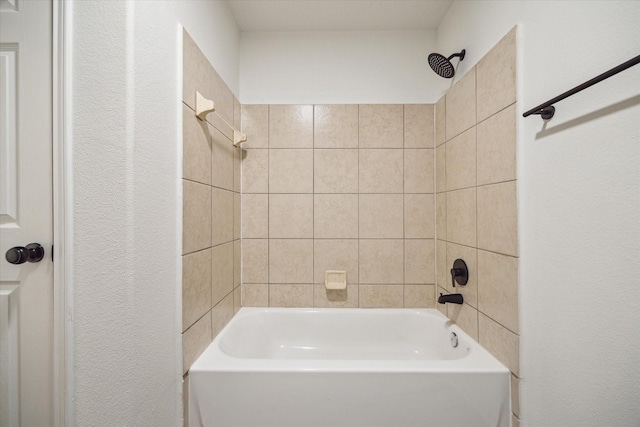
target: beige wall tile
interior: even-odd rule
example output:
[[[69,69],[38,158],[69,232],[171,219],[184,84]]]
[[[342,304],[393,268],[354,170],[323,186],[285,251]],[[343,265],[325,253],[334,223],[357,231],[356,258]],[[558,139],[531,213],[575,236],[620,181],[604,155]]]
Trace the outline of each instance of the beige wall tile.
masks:
[[[446,304],[447,316],[464,331],[475,340],[478,341],[478,311],[474,308],[467,304],[457,305],[459,304]]]
[[[516,416],[520,416],[519,393],[519,382],[520,382],[519,378],[512,374],[511,375],[511,393],[512,411]]]
[[[212,68],[205,56],[200,50],[194,41],[186,31],[183,31],[183,91],[182,100],[193,109],[195,109],[195,90],[199,91],[202,95],[208,98],[212,97],[211,78]]]
[[[404,107],[404,148],[434,148],[434,104],[406,104]]]
[[[446,94],[446,108],[445,117],[446,139],[449,140],[475,125],[476,123],[476,100],[475,67],[466,73],[454,86],[450,88]]]
[[[403,276],[404,244],[404,239],[361,239],[359,243],[359,279],[360,283],[378,284],[400,284],[404,282]]]
[[[194,324],[182,334],[183,366],[183,375],[188,371],[190,367],[211,342],[212,341],[211,320],[211,312],[209,311]]]
[[[417,105],[365,106],[364,116],[388,117],[396,124],[400,142],[375,142],[370,149],[356,150],[357,144],[349,145],[350,137],[341,141],[338,136],[357,126],[362,131],[362,107],[341,106],[314,106],[316,125],[312,168],[302,167],[303,171],[313,170],[314,188],[298,189],[285,188],[281,194],[272,194],[278,190],[274,169],[286,170],[286,178],[291,178],[290,165],[303,163],[289,158],[281,163],[286,167],[274,167],[279,159],[269,158],[280,153],[295,154],[306,150],[288,149],[310,147],[271,142],[270,149],[245,149],[242,163],[243,219],[243,239],[250,246],[243,249],[243,283],[258,285],[288,284],[295,285],[317,283],[315,305],[342,306],[358,305],[359,291],[344,294],[328,295],[322,286],[325,269],[346,269],[350,287],[359,283],[397,286],[405,283],[405,239],[431,239],[431,265],[422,255],[426,241],[418,240],[409,243],[406,276],[419,287],[435,281],[435,252],[433,239],[435,235],[434,154],[433,147],[434,107]],[[293,238],[290,216],[282,223],[283,235],[273,234],[278,228],[275,221],[273,197],[306,196],[313,200],[313,234]],[[289,108],[298,106],[256,106],[255,113],[262,113],[262,126],[274,135],[274,110],[281,109],[281,125]],[[418,301],[427,301],[427,292],[417,287],[409,297]],[[288,200],[282,199],[282,217],[296,210]],[[264,204],[268,197],[269,214],[252,214],[253,209],[264,212]],[[394,306],[404,306],[404,293],[400,292]],[[431,126],[431,140],[420,134]],[[403,150],[402,134],[411,150]],[[305,180],[296,178],[290,181],[296,185]],[[257,259],[245,253],[253,251],[258,253]],[[261,262],[261,257],[268,257],[267,267]],[[265,227],[265,216],[269,217],[269,226]],[[250,174],[258,177],[248,183]],[[285,124],[279,130],[288,131]],[[429,273],[431,281],[424,281]],[[365,223],[371,224],[368,232]],[[252,266],[253,261],[260,265]]]
[[[182,397],[183,401],[183,427],[189,427],[189,417],[188,419],[189,411],[189,405],[188,407],[189,399],[189,393],[188,395],[189,387],[189,377],[187,374],[183,380],[183,393]]]
[[[358,193],[358,149],[316,149],[314,152],[313,164],[314,174],[314,189],[315,193]]]
[[[242,107],[238,99],[234,96],[234,114],[233,121],[234,127],[241,130],[242,128],[242,120],[241,115],[242,111]]]
[[[358,239],[314,239],[314,283],[320,283],[324,284],[326,270],[343,270],[347,272],[347,284],[358,283]]]
[[[371,285],[359,285],[359,306],[362,308],[402,308],[404,303],[403,290],[403,286],[399,285],[383,285],[379,284]]]
[[[458,293],[463,294],[464,302],[478,309],[478,260],[477,249],[471,247],[458,245],[453,243],[447,243],[446,279],[446,288],[449,293]],[[459,258],[463,259],[467,265],[469,273],[467,285],[462,286],[456,283],[456,287],[452,287],[452,283],[450,271],[453,266],[454,261]]]
[[[242,240],[236,240],[233,242],[234,258],[234,288],[241,285],[241,262],[242,244]]]
[[[358,105],[314,105],[314,148],[358,148]]]
[[[232,242],[217,246],[212,248],[212,277],[211,288],[212,304],[214,306],[226,296],[233,291],[234,285],[233,256],[233,243]]]
[[[476,188],[452,191],[447,193],[447,240],[453,242],[469,246],[476,246]]]
[[[268,169],[269,163],[269,150],[265,149],[251,149],[242,151],[242,173],[241,180],[243,193],[269,193]]]
[[[185,254],[204,249],[211,246],[211,187],[190,181],[183,180],[183,254]]]
[[[404,193],[434,193],[434,149],[404,149]]]
[[[448,283],[451,279],[449,271],[447,267],[447,243],[442,240],[436,240],[436,282],[440,287],[444,288],[443,292],[448,293],[447,287],[449,286]]]
[[[478,248],[494,251],[514,256],[518,256],[517,221],[517,210],[516,181],[478,187],[477,194],[478,198],[477,203]]]
[[[228,123],[233,123],[234,119],[234,97],[232,92],[214,68],[212,71],[212,100],[214,101],[217,113],[225,119]]]
[[[234,232],[234,193],[214,187],[212,189],[212,203],[211,207],[212,217],[212,222],[211,245],[213,246],[232,241]]]
[[[269,105],[269,148],[313,148],[313,105]]]
[[[514,104],[477,125],[477,179],[478,185],[502,182],[516,179],[516,108]]]
[[[404,266],[405,270],[404,281],[405,284],[431,284],[435,283],[435,241],[432,239],[406,239],[404,255],[405,259]]]
[[[239,286],[235,288],[234,287],[233,298],[233,303],[234,315],[238,313],[238,312],[242,306],[241,295],[241,287]]]
[[[435,308],[435,285],[404,285],[404,308]]]
[[[313,204],[314,196],[311,194],[269,194],[269,238],[312,238],[314,230],[313,228],[314,208]]]
[[[242,239],[242,277],[243,285],[249,283],[268,283],[269,275],[268,265],[269,247],[269,241],[266,239]]]
[[[343,290],[327,290],[323,284],[317,284],[313,286],[314,292],[314,307],[323,308],[354,308],[358,307],[358,298],[359,294],[358,291],[359,285],[347,285],[347,289]]]
[[[237,314],[242,307],[242,297],[241,293],[242,291],[241,286],[237,286],[239,287],[234,288],[233,295],[233,315]]]
[[[518,258],[507,256],[485,251],[479,249],[478,254],[478,306],[479,310],[513,332],[518,334]]]
[[[233,191],[239,193],[241,192],[241,159],[244,151],[240,148],[233,148],[234,155],[233,166]]]
[[[403,148],[403,105],[379,105],[359,105],[359,148]]]
[[[446,96],[443,95],[437,102],[435,105],[435,143],[436,147],[446,142],[446,128],[445,124],[446,106]]]
[[[269,307],[269,284],[256,284],[242,283],[242,303],[243,307]]]
[[[183,104],[183,177],[190,180],[210,185],[211,181],[211,138],[207,124],[196,117],[194,111]]]
[[[435,238],[435,217],[434,194],[404,194],[404,238]]]
[[[476,130],[475,127],[462,133],[446,143],[446,186],[447,190],[453,190],[471,187],[476,185]]]
[[[435,305],[439,312],[440,311],[443,315],[447,316],[447,309],[446,304],[441,304],[437,303],[437,297],[442,293],[448,293],[444,289],[438,286],[436,286],[436,303]]]
[[[231,319],[234,315],[233,294],[234,293],[230,293],[220,302],[213,308],[211,312],[212,320],[212,336],[214,339],[218,335]]]
[[[233,139],[233,131],[231,127],[229,127],[223,118],[217,114],[209,114],[206,116],[206,120],[212,128],[220,132],[224,137],[230,141]]]
[[[477,109],[478,121],[481,121],[516,101],[516,29],[515,27],[476,64],[477,82]]]
[[[241,238],[241,197],[240,193],[235,193],[234,191],[233,196],[233,239],[235,240]]]
[[[446,186],[446,144],[444,145],[440,145],[436,150],[435,168],[436,168],[435,180],[435,184],[436,192],[440,193],[446,191],[447,187]]]
[[[435,198],[436,202],[435,219],[436,230],[435,230],[437,238],[442,239],[446,239],[446,212],[447,214],[446,205],[446,193],[438,193]]]
[[[359,152],[359,185],[360,193],[403,193],[403,149],[361,149]]]
[[[317,194],[313,196],[314,212],[314,238],[358,238],[358,194]]]
[[[313,283],[313,239],[269,239],[269,283],[293,283],[298,284]]]
[[[269,306],[274,307],[313,307],[313,284],[271,284],[269,287]]]
[[[242,194],[242,238],[268,238],[269,226],[269,195],[265,194]]]
[[[483,314],[479,312],[478,321],[479,343],[484,347],[499,360],[517,376],[519,375],[519,337],[515,334],[502,326]]]
[[[360,238],[402,238],[404,231],[403,225],[404,211],[403,204],[404,196],[401,194],[359,194],[359,234]]]
[[[212,137],[212,185],[221,188],[229,190],[233,190],[234,176],[234,148],[231,140],[226,137],[217,130],[210,126],[210,130]]]
[[[184,331],[207,312],[211,307],[211,249],[202,250],[182,257],[182,331]]]
[[[309,149],[271,149],[269,152],[269,193],[313,193],[313,150]]]
[[[269,127],[269,105],[252,105],[242,104],[242,130],[247,136],[247,141],[242,144],[243,149],[264,148],[268,148]]]

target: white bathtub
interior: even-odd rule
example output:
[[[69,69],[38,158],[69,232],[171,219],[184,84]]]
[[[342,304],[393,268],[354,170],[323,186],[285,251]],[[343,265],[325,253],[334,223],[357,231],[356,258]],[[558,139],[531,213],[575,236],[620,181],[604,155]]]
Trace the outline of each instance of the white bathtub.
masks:
[[[447,426],[457,427],[510,426],[510,371],[437,310],[389,309],[314,309],[242,308],[191,367],[189,378],[189,426],[251,427],[326,426],[336,427]],[[457,335],[458,347],[452,348],[451,332]]]

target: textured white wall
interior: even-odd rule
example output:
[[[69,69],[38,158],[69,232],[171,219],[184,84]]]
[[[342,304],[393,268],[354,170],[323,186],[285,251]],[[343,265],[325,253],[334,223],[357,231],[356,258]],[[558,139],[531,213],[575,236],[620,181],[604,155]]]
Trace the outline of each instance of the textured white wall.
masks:
[[[637,398],[640,394],[640,347],[637,342],[637,327],[640,323],[640,292],[633,274],[640,268],[640,65],[557,104],[556,116],[544,127],[540,117],[519,118],[518,176],[519,192],[521,367],[521,417],[524,426],[640,426]],[[640,2],[618,1],[558,2],[460,1],[453,3],[438,32],[438,49],[446,54],[466,47],[467,55],[458,72],[465,73],[514,25],[519,25],[519,109],[521,113],[640,53]]]
[[[73,118],[71,148],[73,159],[73,178],[70,187],[73,199],[74,265],[71,288],[73,341],[69,348],[73,362],[71,418],[75,425],[117,426],[122,425],[181,426],[181,300],[179,254],[181,246],[180,156],[181,126],[181,57],[178,53],[180,38],[179,23],[183,23],[233,90],[238,93],[238,55],[239,35],[225,2],[197,1],[83,1],[70,3],[73,9],[69,22],[72,27]]]
[[[426,61],[427,56],[435,47],[435,31],[429,31],[309,31],[305,32],[243,32],[241,36],[240,63],[240,102],[248,104],[300,104],[407,103],[430,103],[446,84],[431,71]]]

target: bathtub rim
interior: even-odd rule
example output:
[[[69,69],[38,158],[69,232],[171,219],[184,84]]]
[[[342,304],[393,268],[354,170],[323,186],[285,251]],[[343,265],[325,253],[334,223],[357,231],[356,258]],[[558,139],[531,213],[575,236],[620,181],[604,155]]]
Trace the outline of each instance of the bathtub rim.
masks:
[[[190,374],[209,373],[240,372],[266,373],[273,372],[319,372],[388,373],[441,373],[446,374],[467,373],[490,374],[501,373],[510,375],[509,369],[452,321],[436,309],[396,308],[294,308],[272,307],[242,307],[207,347],[190,368]],[[262,313],[280,313],[278,312],[308,314],[317,312],[328,313],[369,313],[383,312],[387,314],[418,315],[425,315],[433,317],[444,324],[448,330],[454,332],[461,338],[469,343],[470,350],[468,354],[460,359],[442,360],[364,359],[285,359],[238,357],[231,356],[220,348],[220,343],[226,333],[233,328],[235,323],[246,317]]]

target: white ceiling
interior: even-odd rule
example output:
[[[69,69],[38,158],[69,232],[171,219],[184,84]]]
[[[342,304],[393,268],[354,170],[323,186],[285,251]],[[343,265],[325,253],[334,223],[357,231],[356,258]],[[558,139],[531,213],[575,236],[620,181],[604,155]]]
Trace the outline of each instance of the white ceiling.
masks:
[[[313,31],[384,30],[433,30],[437,28],[453,0],[227,0],[231,10],[241,31]]]

